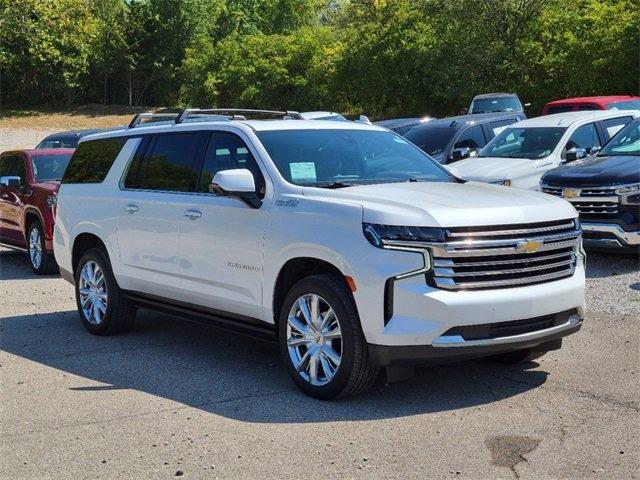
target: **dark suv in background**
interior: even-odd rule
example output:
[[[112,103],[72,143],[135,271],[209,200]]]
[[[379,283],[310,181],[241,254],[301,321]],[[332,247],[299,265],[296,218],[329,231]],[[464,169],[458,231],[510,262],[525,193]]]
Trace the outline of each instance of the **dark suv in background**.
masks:
[[[53,254],[52,238],[53,234],[55,198],[62,178],[74,149],[53,149],[25,150],[8,151],[0,154],[0,244],[15,249],[27,251],[32,270],[37,274],[55,273],[57,267]]]
[[[451,163],[474,155],[507,126],[526,118],[525,114],[516,112],[512,114],[498,113],[466,115],[432,120],[414,127],[407,131],[403,136],[442,164]]]
[[[613,248],[619,251],[640,254],[640,119],[636,119],[621,129],[602,149],[597,155],[588,157],[583,160],[552,170],[542,177],[541,190],[547,193],[564,197],[578,210],[582,224],[584,243],[586,247],[609,249]]]
[[[85,136],[104,131],[106,129],[88,129],[84,130],[78,130],[61,132],[50,135],[44,138],[35,148],[40,149],[76,148],[80,139]]]

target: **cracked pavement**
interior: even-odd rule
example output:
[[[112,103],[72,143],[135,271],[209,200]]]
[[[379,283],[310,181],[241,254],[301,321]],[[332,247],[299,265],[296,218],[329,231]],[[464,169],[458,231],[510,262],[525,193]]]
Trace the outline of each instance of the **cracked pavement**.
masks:
[[[0,249],[0,478],[240,478],[471,478],[638,478],[640,470],[640,326],[640,265],[630,257],[592,253],[588,259],[588,314],[583,330],[565,340],[563,348],[529,364],[507,367],[482,360],[423,369],[412,379],[392,385],[379,384],[363,396],[332,403],[307,398],[294,387],[282,366],[276,346],[150,311],[140,311],[133,333],[105,338],[88,335],[76,315],[72,287],[56,276],[33,277],[22,254]]]

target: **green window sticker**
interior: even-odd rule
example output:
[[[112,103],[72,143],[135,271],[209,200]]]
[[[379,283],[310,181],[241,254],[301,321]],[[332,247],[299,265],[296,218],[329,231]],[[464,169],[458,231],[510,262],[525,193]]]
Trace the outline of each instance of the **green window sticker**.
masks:
[[[316,173],[315,164],[312,162],[300,162],[296,163],[290,163],[290,170],[292,181],[296,182],[305,183],[316,182]]]

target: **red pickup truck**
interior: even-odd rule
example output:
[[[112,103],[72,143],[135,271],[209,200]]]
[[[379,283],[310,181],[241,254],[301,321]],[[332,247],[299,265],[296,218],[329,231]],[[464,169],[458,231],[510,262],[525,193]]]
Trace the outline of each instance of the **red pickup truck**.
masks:
[[[622,95],[614,95],[610,96],[599,96],[570,98],[552,101],[547,103],[544,107],[542,115],[552,114],[573,111],[606,110],[614,109],[623,110],[640,110],[640,97],[636,96]]]
[[[59,149],[18,150],[3,152],[0,156],[0,245],[28,252],[31,268],[37,274],[55,273],[57,267],[53,254],[53,234],[55,197],[63,174],[75,149]]]

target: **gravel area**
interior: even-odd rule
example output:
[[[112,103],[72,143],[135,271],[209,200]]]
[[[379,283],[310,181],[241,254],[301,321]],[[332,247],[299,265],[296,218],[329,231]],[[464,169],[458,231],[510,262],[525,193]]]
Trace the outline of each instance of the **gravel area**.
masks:
[[[563,347],[530,364],[505,367],[484,360],[423,369],[415,378],[392,385],[381,384],[365,395],[339,402],[322,402],[305,397],[290,383],[275,346],[153,312],[141,311],[133,332],[118,337],[89,336],[78,320],[71,286],[56,276],[34,277],[22,254],[0,249],[0,478],[14,479],[77,478],[291,478],[399,478],[534,478],[640,478],[640,361],[638,320],[640,316],[640,265],[633,258],[591,253],[588,260],[588,313],[583,330],[567,339]]]

